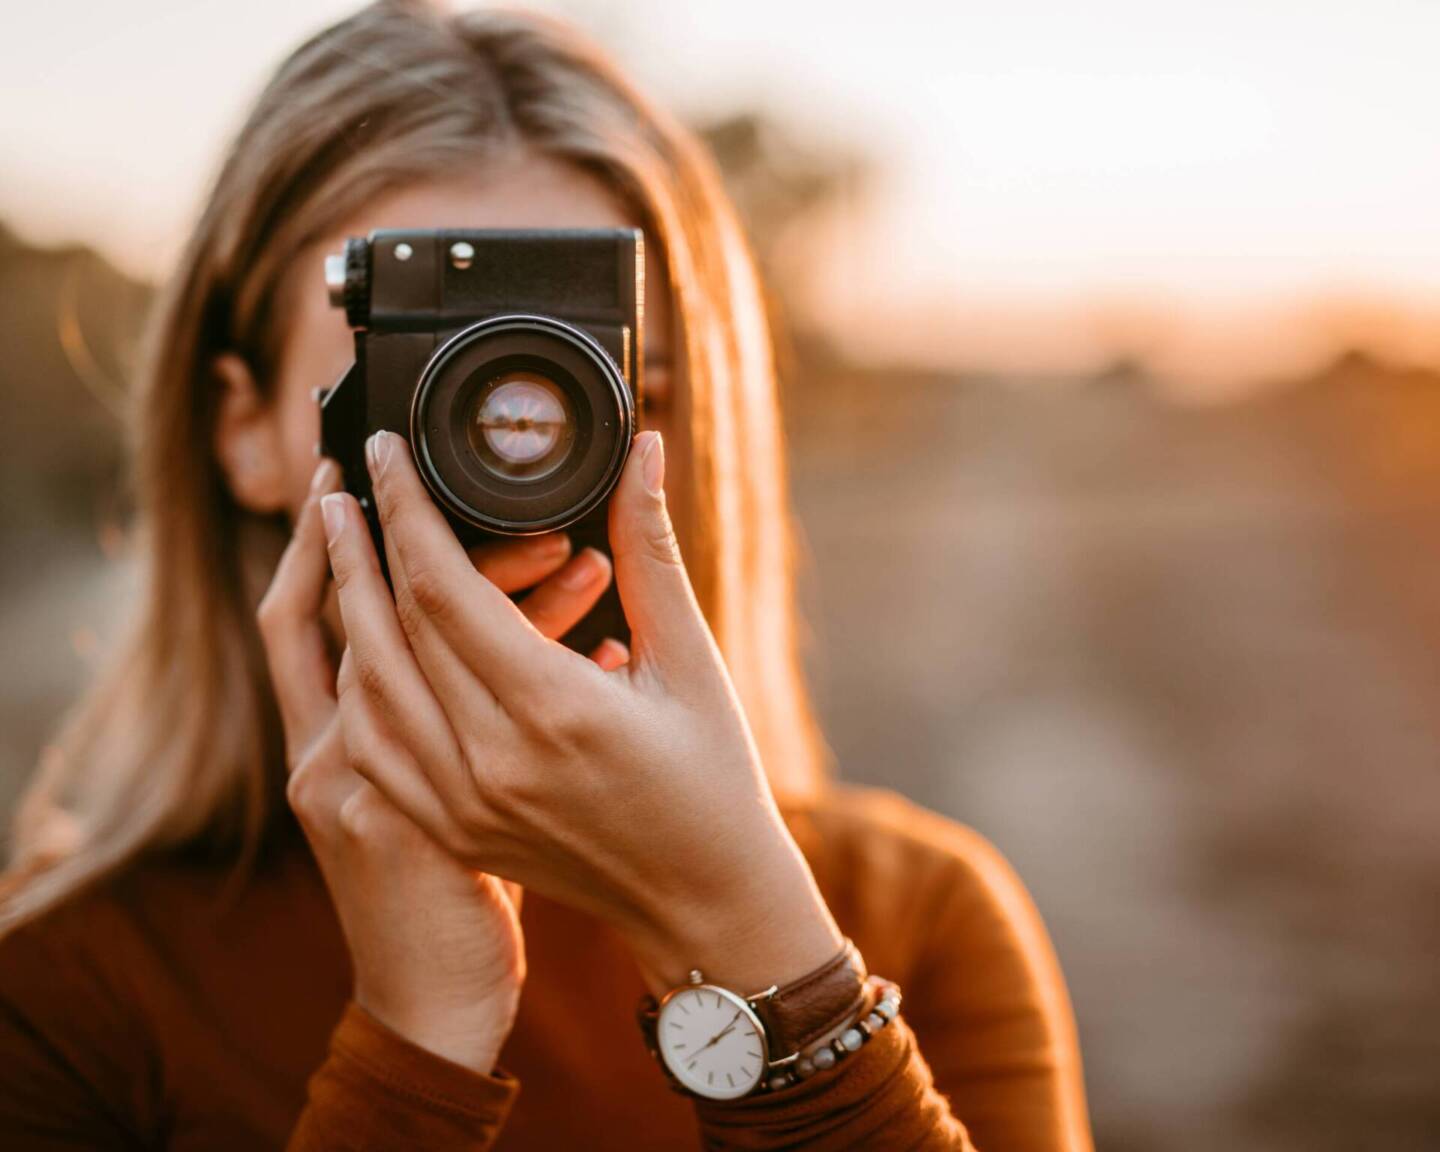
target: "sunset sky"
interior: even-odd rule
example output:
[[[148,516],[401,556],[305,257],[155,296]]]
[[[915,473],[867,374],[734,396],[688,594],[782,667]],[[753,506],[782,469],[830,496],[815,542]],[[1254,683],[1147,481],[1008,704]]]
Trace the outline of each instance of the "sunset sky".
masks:
[[[933,360],[1046,367],[1137,348],[1194,362],[1215,354],[1226,371],[1269,371],[1262,345],[1331,338],[1333,326],[1357,325],[1408,360],[1440,361],[1440,148],[1434,124],[1440,107],[1440,4],[1430,0],[1257,0],[1200,4],[1126,0],[978,3],[797,4],[574,0],[541,6],[573,17],[601,38],[646,88],[693,119],[759,105],[803,138],[857,149],[875,159],[880,174],[865,202],[825,227],[814,295],[800,306],[867,332],[856,350],[882,357],[902,346]],[[34,240],[84,239],[132,271],[159,277],[174,254],[222,146],[271,66],[302,35],[352,7],[334,0],[114,3],[82,1],[11,9],[0,45],[0,217]],[[1055,337],[1036,353],[1035,324]],[[941,317],[969,318],[939,336]]]

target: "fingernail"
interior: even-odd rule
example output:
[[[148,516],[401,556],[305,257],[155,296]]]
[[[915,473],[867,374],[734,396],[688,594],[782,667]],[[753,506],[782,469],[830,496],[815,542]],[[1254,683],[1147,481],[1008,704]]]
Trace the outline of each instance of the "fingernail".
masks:
[[[382,430],[371,435],[366,445],[366,456],[372,480],[378,480],[383,473],[389,461],[395,434]]]
[[[343,529],[345,518],[344,495],[339,493],[332,493],[323,497],[321,501],[321,508],[327,540],[327,544],[333,544]]]
[[[556,576],[560,585],[569,590],[580,590],[594,583],[599,577],[603,561],[597,551],[587,547]]]
[[[310,490],[312,494],[320,492],[329,487],[339,467],[334,460],[324,459],[317,467],[313,476]]]
[[[659,496],[663,488],[664,468],[664,452],[660,434],[654,431],[641,432],[640,439],[646,442],[641,445],[641,460],[645,487],[652,496]]]

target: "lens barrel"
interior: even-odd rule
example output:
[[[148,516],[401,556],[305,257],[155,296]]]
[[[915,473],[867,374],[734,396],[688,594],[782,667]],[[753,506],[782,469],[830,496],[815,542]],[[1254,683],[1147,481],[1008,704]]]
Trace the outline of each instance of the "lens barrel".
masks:
[[[552,317],[524,314],[494,316],[460,331],[441,346],[426,365],[415,390],[411,410],[411,439],[420,473],[438,504],[453,516],[483,530],[510,535],[530,534],[560,529],[581,518],[609,495],[623,467],[636,418],[629,388],[610,355],[586,331]]]

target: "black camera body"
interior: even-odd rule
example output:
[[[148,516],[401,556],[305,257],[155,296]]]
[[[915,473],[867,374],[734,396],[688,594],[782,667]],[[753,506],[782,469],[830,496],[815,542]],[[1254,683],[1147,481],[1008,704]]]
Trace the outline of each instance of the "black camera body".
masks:
[[[355,334],[355,361],[339,382],[321,396],[321,452],[341,464],[346,488],[361,502],[383,565],[386,557],[364,459],[365,439],[382,428],[406,437],[425,485],[464,545],[566,529],[578,550],[589,545],[608,554],[608,499],[622,471],[640,417],[644,265],[643,236],[638,230],[385,230],[347,240],[343,254],[326,258],[326,278],[332,304],[343,307]],[[629,640],[614,583],[564,642],[585,653],[607,636]]]

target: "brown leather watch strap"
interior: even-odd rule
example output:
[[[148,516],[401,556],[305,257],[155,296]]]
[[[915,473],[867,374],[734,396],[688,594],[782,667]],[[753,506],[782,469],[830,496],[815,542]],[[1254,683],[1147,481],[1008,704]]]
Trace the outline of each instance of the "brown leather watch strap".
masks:
[[[826,964],[785,986],[747,998],[766,1029],[772,1062],[790,1056],[859,1012],[865,1000],[865,963],[848,937],[842,950]]]

